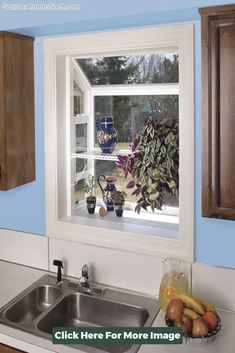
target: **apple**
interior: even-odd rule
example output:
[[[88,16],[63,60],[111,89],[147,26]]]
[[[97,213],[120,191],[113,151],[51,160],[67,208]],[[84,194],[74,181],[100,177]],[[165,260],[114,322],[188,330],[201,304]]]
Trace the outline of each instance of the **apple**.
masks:
[[[208,334],[209,330],[207,322],[202,318],[195,318],[193,321],[192,334],[194,337],[205,336]]]
[[[169,319],[173,321],[174,321],[180,317],[183,313],[184,307],[184,305],[182,301],[178,299],[172,299],[168,304],[166,310],[166,314]]]
[[[183,333],[188,334],[192,332],[192,321],[189,317],[184,314],[182,314],[179,318],[175,320],[174,326],[182,329],[183,331]]]
[[[204,314],[203,319],[207,322],[209,329],[209,331],[212,331],[217,327],[218,323],[216,315],[212,312],[208,311]]]
[[[100,207],[99,211],[99,215],[102,217],[106,216],[107,212],[105,208],[104,207]]]

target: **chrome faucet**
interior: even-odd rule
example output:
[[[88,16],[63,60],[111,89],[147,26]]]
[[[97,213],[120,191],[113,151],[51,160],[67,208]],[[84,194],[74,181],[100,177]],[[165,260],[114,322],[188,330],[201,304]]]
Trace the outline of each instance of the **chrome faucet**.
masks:
[[[94,283],[90,283],[89,278],[89,269],[88,265],[84,264],[82,268],[82,274],[80,278],[79,279],[79,283],[69,282],[68,286],[72,288],[76,289],[80,292],[90,295],[102,295],[104,294],[105,288],[102,286],[95,285]]]
[[[80,285],[82,288],[86,288],[89,289],[90,287],[89,280],[88,282],[89,276],[89,269],[88,265],[84,264],[86,265],[83,265],[82,270],[82,276],[81,276],[79,281]]]

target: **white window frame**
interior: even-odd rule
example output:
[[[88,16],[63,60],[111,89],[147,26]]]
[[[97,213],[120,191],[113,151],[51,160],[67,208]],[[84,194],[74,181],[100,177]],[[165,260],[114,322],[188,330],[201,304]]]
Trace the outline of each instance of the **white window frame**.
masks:
[[[92,245],[152,255],[170,255],[180,256],[187,260],[192,261],[194,252],[194,50],[193,27],[192,23],[184,25],[155,27],[148,28],[89,34],[47,39],[44,40],[45,110],[45,152],[46,198],[46,232],[48,237],[55,237]],[[179,54],[179,117],[180,179],[181,186],[179,191],[180,211],[179,236],[177,240],[164,237],[164,229],[156,225],[156,236],[142,235],[133,232],[89,226],[90,218],[86,224],[77,224],[72,216],[61,219],[58,208],[58,202],[62,207],[62,214],[69,214],[68,209],[71,209],[71,202],[64,195],[63,185],[71,179],[71,171],[65,170],[66,161],[71,158],[70,132],[63,120],[67,121],[71,119],[71,97],[65,103],[61,102],[59,107],[56,98],[57,81],[65,80],[64,94],[72,89],[69,85],[70,77],[66,80],[66,71],[70,70],[71,58],[79,56],[84,57],[132,54],[137,51],[150,52],[168,52],[177,47]],[[57,158],[58,141],[64,136],[68,142],[65,149]],[[104,93],[100,87],[94,87],[99,95]],[[57,125],[62,126],[59,130]],[[63,126],[65,130],[62,135]],[[136,90],[140,92],[137,86]]]
[[[93,87],[85,75],[77,61],[78,57],[74,58],[71,58],[71,69],[67,74],[68,76],[70,71],[74,74],[71,78],[71,88],[73,91],[73,81],[76,81],[84,95],[84,112],[73,117],[73,111],[71,111],[71,118],[74,123],[71,123],[71,150],[72,158],[71,162],[72,174],[71,176],[74,187],[78,181],[85,178],[89,175],[95,175],[95,160],[117,161],[118,160],[116,156],[120,154],[128,154],[131,152],[130,148],[125,150],[119,150],[116,146],[114,154],[104,156],[101,152],[100,148],[95,147],[95,138],[94,133],[95,129],[94,108],[94,99],[98,96],[141,96],[146,95],[163,96],[175,95],[179,97],[179,83],[142,84],[125,84],[93,85]],[[74,153],[75,146],[74,125],[85,124],[83,123],[89,124],[89,131],[90,131],[87,143],[87,152],[80,154]],[[169,222],[169,215],[174,217],[170,219],[175,223],[179,223],[179,207],[174,207],[164,206],[164,211],[155,210],[155,221]],[[75,209],[81,205],[75,206],[74,190],[71,191],[71,186],[68,182],[68,188],[67,192],[68,200],[68,205],[71,200],[71,206],[72,214],[76,215],[80,211]],[[76,174],[75,171],[76,158],[83,159],[87,159],[87,170]],[[138,218],[146,221],[147,225],[149,217],[146,217],[146,213],[142,210],[140,214],[133,212],[129,213],[130,218]],[[136,202],[125,202],[125,217],[128,209],[129,210],[135,211]],[[97,200],[96,205],[103,206],[103,199]],[[177,53],[178,48],[172,48],[172,53]],[[67,92],[68,100],[71,95]],[[87,115],[89,110],[91,116]],[[174,232],[177,231],[175,226]],[[90,106],[90,110],[86,108]]]

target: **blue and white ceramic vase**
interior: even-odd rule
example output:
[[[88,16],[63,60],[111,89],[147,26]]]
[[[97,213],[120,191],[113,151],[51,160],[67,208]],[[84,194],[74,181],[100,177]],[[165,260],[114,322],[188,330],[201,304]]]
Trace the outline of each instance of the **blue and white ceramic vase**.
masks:
[[[97,130],[97,140],[103,154],[104,153],[110,154],[114,151],[117,141],[117,132],[113,124],[113,117],[111,116],[105,116],[97,118],[96,122]]]
[[[117,181],[117,179],[116,177],[111,175],[106,177],[103,175],[99,175],[97,179],[99,187],[100,187],[103,197],[103,199],[106,205],[107,211],[114,211],[114,203],[112,199],[112,193],[116,191],[115,181]],[[103,179],[107,183],[105,187],[103,188],[101,184],[101,179]]]

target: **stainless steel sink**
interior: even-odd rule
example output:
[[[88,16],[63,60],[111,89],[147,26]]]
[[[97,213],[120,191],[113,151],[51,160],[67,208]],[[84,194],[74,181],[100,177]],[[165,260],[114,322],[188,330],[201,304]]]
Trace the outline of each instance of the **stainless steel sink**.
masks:
[[[156,299],[139,294],[118,289],[106,286],[96,291],[94,290],[92,295],[82,293],[77,283],[65,278],[61,286],[56,285],[56,277],[49,275],[45,275],[6,305],[0,311],[0,322],[5,324],[34,334],[51,340],[52,327],[68,326],[73,327],[91,327],[95,326],[104,327],[138,327],[151,325],[158,311],[158,303]],[[90,346],[74,345],[69,347],[78,348],[84,352],[95,353],[107,352],[116,353],[133,353],[138,350],[138,346],[130,345],[104,345]]]
[[[142,308],[120,303],[108,301],[79,294],[72,294],[67,296],[42,319],[39,321],[38,328],[42,331],[49,333],[51,333],[54,326],[66,326],[79,327],[83,326],[120,327],[144,326],[149,316],[148,311]]]
[[[23,324],[27,324],[33,320],[50,307],[58,298],[62,296],[62,291],[58,288],[56,288],[50,285],[43,285],[45,286],[40,286],[36,288],[27,294],[8,309],[6,310],[5,314],[5,318],[12,322]]]

